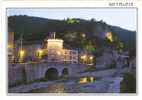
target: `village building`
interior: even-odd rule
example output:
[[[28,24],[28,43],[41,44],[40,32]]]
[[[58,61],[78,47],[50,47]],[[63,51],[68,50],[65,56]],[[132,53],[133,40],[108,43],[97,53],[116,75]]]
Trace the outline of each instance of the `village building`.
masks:
[[[16,52],[15,55],[17,59],[17,61],[19,60],[23,62],[32,61],[36,61],[41,60],[39,61],[43,60],[46,61],[50,63],[60,63],[73,64],[77,64],[78,62],[79,57],[78,57],[79,55],[77,50],[69,49],[63,47],[63,42],[65,42],[61,39],[58,39],[54,37],[55,38],[50,38],[45,41],[25,41],[21,40],[21,39],[16,41],[15,43],[15,47],[14,51]]]
[[[54,35],[52,38],[47,38],[43,40],[44,41],[38,40],[26,41],[22,39],[22,37],[18,40],[14,41],[14,32],[10,31],[9,33],[8,42],[8,57],[10,60],[13,56],[14,60],[14,62],[30,62],[45,61],[49,63],[55,63],[72,64],[84,64],[93,65],[93,61],[94,57],[86,51],[82,50],[75,49],[69,48],[65,48],[64,45],[64,41],[61,39],[55,38],[55,34],[54,32],[53,36]]]
[[[8,61],[11,62],[13,61],[14,57],[14,33],[12,29],[10,28],[8,28]]]
[[[78,63],[78,51],[77,50],[65,49],[63,46],[63,42],[65,42],[61,39],[56,39],[54,34],[54,38],[50,39],[47,40],[47,56],[48,60],[46,61],[50,62],[63,63],[68,63],[73,64]]]
[[[16,41],[15,46],[16,55],[15,53],[17,59],[20,59],[21,54],[20,50],[21,52],[21,48],[22,49],[24,53],[23,56],[23,60],[26,61],[33,61],[38,60],[39,55],[38,54],[39,51],[38,50],[42,48],[43,42],[44,41],[34,41],[22,42],[22,48],[21,46],[21,42],[20,40]]]

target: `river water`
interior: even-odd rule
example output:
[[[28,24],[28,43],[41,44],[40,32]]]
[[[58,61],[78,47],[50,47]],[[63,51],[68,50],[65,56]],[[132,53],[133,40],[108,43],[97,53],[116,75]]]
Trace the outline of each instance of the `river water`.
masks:
[[[122,79],[122,77],[107,77],[99,79],[94,79],[94,81],[92,77],[89,77],[89,79],[85,77],[77,79],[71,79],[62,81],[58,80],[60,81],[43,82],[33,83],[28,85],[24,85],[16,87],[11,88],[9,89],[9,93],[119,93],[120,91],[120,83]]]
[[[89,81],[85,82],[85,81],[82,83],[79,82],[81,81],[77,82],[56,82],[53,84],[49,84],[47,88],[45,88],[35,89],[29,92],[34,93],[108,93],[106,92],[113,93],[119,93],[120,91],[120,81],[123,79],[120,77],[116,77],[118,78],[106,78],[99,80]]]

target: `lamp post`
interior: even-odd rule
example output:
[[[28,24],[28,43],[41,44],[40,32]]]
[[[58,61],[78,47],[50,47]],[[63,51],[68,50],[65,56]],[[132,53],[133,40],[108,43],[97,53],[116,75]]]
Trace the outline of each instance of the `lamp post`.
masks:
[[[25,55],[25,51],[22,49],[20,49],[19,52],[19,62],[23,62]]]
[[[19,62],[23,62],[25,55],[25,51],[23,49],[23,38],[21,33],[20,44],[19,57]]]

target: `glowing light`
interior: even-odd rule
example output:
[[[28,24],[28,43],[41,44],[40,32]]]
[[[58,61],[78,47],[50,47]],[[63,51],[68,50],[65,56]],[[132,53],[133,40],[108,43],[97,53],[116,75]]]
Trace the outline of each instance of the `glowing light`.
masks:
[[[47,48],[50,49],[55,49],[59,48],[62,49],[63,47],[63,40],[59,39],[48,39],[47,42]]]
[[[82,32],[82,37],[85,38],[87,36],[83,33]]]
[[[40,58],[41,58],[43,54],[43,50],[39,48],[37,51],[39,59]]]
[[[13,46],[9,44],[8,43],[8,48],[13,48]]]
[[[20,60],[21,59],[23,59],[25,55],[25,51],[24,50],[20,50],[19,53]]]
[[[79,83],[84,84],[85,83],[94,82],[95,81],[95,77],[91,76],[88,76],[80,78]]]
[[[80,59],[86,60],[86,57],[88,56],[84,55],[80,57],[82,58]]]
[[[93,60],[93,56],[88,57],[91,59],[89,60]]]
[[[88,83],[87,78],[88,77],[82,77],[84,78],[80,78],[79,83],[83,84],[84,83]]]
[[[59,51],[57,51],[57,55],[61,55],[61,52]]]
[[[94,77],[90,77],[90,82],[93,82],[94,81]]]
[[[111,32],[107,32],[106,37],[110,42],[113,42],[113,37]]]

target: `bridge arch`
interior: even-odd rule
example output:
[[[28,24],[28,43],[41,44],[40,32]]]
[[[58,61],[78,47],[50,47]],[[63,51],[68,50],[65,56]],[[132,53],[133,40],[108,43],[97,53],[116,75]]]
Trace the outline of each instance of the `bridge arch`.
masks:
[[[47,69],[47,70],[45,74],[45,78],[49,80],[56,80],[57,79],[59,75],[58,76],[59,73],[57,69],[55,68],[51,68]]]

